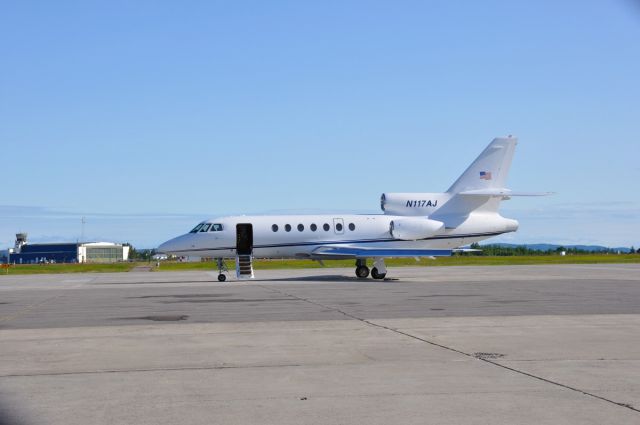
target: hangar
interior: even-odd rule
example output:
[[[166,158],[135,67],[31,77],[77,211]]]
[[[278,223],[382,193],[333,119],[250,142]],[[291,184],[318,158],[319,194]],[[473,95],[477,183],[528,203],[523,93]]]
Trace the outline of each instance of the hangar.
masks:
[[[108,263],[128,260],[130,246],[126,245],[108,242],[87,242],[65,243],[45,243],[33,244],[27,243],[27,233],[20,233],[16,235],[16,241],[13,249],[9,249],[4,260],[10,263],[19,264],[25,264],[49,262],[62,263]]]

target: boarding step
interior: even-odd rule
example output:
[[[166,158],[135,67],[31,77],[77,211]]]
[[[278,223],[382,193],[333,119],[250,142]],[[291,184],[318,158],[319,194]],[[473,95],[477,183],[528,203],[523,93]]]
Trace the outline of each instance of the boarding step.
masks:
[[[236,255],[236,275],[238,279],[253,279],[254,277],[253,269],[252,264],[252,255]]]

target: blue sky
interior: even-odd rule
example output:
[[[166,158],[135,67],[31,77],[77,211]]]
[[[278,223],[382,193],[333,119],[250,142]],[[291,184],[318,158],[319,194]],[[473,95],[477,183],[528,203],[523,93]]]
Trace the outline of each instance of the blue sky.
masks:
[[[49,2],[23,1],[3,4],[0,16],[0,161],[4,183],[0,200],[0,247],[13,244],[15,231],[29,231],[31,241],[76,240],[81,232],[81,216],[86,216],[85,239],[128,241],[139,247],[151,247],[189,228],[202,218],[238,213],[378,211],[380,192],[444,191],[494,136],[513,134],[520,138],[508,185],[515,190],[554,190],[558,195],[542,199],[514,199],[504,204],[503,214],[521,221],[520,232],[496,240],[515,242],[595,243],[611,246],[640,245],[640,5],[633,1],[600,1],[464,1],[180,2],[159,1]]]

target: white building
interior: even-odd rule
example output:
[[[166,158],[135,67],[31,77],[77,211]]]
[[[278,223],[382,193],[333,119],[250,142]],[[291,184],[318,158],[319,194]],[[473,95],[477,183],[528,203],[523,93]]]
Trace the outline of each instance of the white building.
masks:
[[[107,242],[92,242],[90,243],[82,243],[78,245],[77,261],[80,263],[91,262],[108,262],[127,261],[129,256],[130,247],[128,245],[124,245]]]
[[[8,257],[8,262],[18,264],[45,263],[45,262],[66,263],[107,263],[124,261],[128,261],[130,246],[108,242],[44,243],[32,244],[27,242],[27,235],[24,233],[17,234],[15,247],[7,251],[5,256]],[[7,261],[3,256],[0,252],[0,262]]]

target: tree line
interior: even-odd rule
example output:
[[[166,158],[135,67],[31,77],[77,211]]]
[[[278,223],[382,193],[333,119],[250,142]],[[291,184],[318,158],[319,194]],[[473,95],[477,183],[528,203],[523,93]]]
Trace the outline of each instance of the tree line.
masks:
[[[461,255],[499,256],[534,256],[557,255],[564,251],[567,255],[588,254],[617,254],[619,251],[609,248],[597,251],[586,250],[573,247],[568,247],[560,246],[556,248],[544,250],[533,249],[523,245],[517,246],[504,246],[491,244],[482,246],[478,243],[474,243],[470,245],[470,249],[477,249],[482,250],[476,252],[458,253]],[[628,253],[636,253],[640,254],[640,248],[636,250],[632,245]]]
[[[152,256],[156,254],[156,249],[135,249],[132,245],[127,243],[130,249],[129,252],[129,260],[136,261],[151,261]]]

